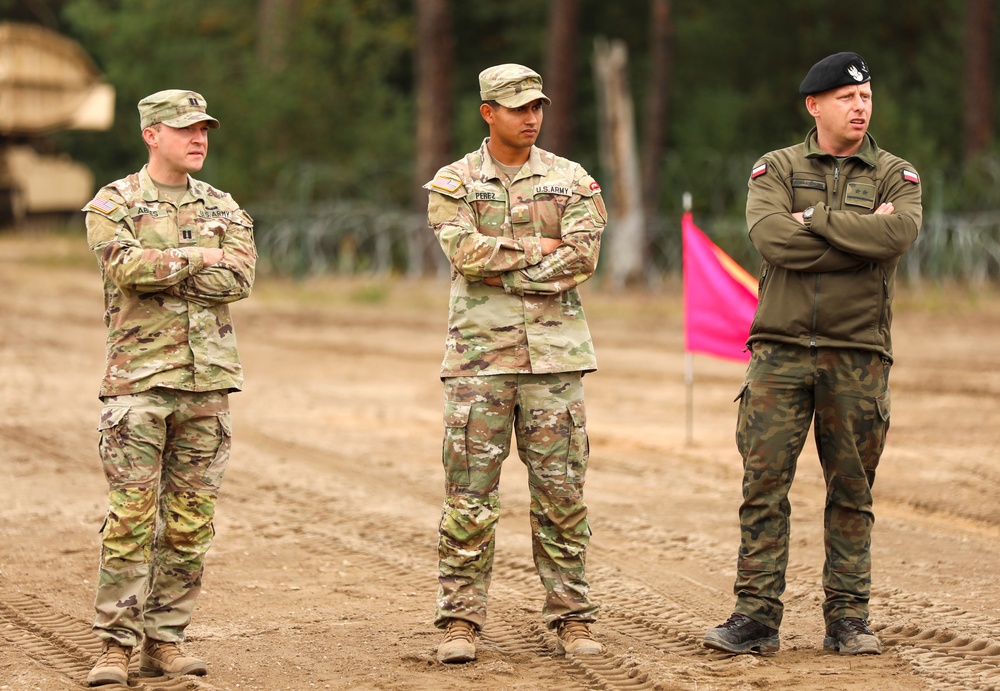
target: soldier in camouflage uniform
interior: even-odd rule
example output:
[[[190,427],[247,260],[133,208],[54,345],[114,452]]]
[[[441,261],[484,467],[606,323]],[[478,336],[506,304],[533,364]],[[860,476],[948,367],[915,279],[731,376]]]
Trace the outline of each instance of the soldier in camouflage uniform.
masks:
[[[442,662],[464,662],[475,658],[475,636],[486,620],[487,591],[491,579],[495,528],[500,515],[499,476],[515,433],[518,454],[528,470],[533,557],[546,594],[542,617],[567,654],[598,654],[603,648],[588,632],[599,608],[589,599],[584,560],[591,532],[582,493],[589,451],[581,375],[596,368],[595,353],[577,287],[595,273],[606,214],[598,184],[580,165],[534,147],[548,99],[543,93],[541,76],[526,67],[506,63],[480,73],[481,113],[491,133],[478,150],[441,169],[425,187],[429,190],[428,220],[452,266],[448,335],[441,373],[445,390],[443,460],[447,490],[439,530],[439,587],[435,625],[447,631],[437,653]]]
[[[208,130],[220,124],[206,113],[206,101],[196,92],[168,89],[142,99],[138,105],[143,138],[149,151],[149,162],[139,172],[105,186],[85,208],[89,246],[97,256],[104,282],[107,364],[101,388],[100,453],[109,487],[109,509],[102,530],[102,545],[94,629],[105,646],[87,681],[91,685],[126,682],[131,650],[142,641],[140,672],[149,675],[206,674],[206,664],[179,648],[201,587],[205,556],[214,536],[213,519],[217,496],[230,453],[231,427],[228,394],[242,387],[242,372],[228,304],[251,294],[256,258],[251,217],[227,194],[189,176],[201,169],[208,147]]]
[[[734,653],[777,651],[789,547],[790,509],[788,494],[811,423],[827,487],[824,527],[825,552],[823,617],[827,628],[823,647],[847,654],[879,654],[882,647],[868,625],[871,578],[872,487],[889,425],[892,304],[898,260],[916,239],[922,216],[919,176],[909,163],[881,149],[867,132],[873,106],[868,66],[858,54],[846,52],[826,57],[811,68],[799,89],[816,124],[801,144],[766,154],[753,167],[749,182],[747,220],[751,239],[762,256],[758,307],[747,342],[753,353],[740,395],[736,442],[744,461],[743,500],[739,513],[742,533],[735,586],[737,605],[729,621],[705,633],[705,646]]]

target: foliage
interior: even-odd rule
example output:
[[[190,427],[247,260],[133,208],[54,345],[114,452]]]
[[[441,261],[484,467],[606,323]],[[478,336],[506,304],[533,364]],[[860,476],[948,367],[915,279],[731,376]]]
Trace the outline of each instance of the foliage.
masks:
[[[138,135],[135,102],[154,90],[181,86],[201,91],[224,126],[212,135],[213,149],[202,177],[231,192],[260,218],[288,216],[287,209],[322,219],[333,203],[367,204],[401,219],[413,200],[415,3],[409,0],[283,0],[293,13],[281,64],[261,64],[257,46],[270,27],[258,26],[258,0],[54,0],[48,4],[66,32],[81,41],[118,91],[117,126],[109,133],[66,133],[60,138],[75,157],[90,164],[99,180],[113,179],[139,168],[146,154]],[[998,209],[999,146],[967,165],[962,159],[963,2],[959,0],[909,0],[905,3],[846,4],[829,0],[779,0],[757,3],[673,0],[674,71],[660,201],[663,246],[674,244],[682,192],[689,191],[706,226],[740,228],[746,191],[746,172],[760,153],[800,141],[811,124],[797,89],[807,67],[822,56],[841,50],[859,51],[871,65],[875,100],[872,133],[881,146],[910,160],[923,175],[928,213],[961,214]],[[543,66],[550,13],[560,11],[560,0],[504,0],[469,2],[451,1],[455,51],[454,94],[454,157],[478,146],[486,130],[478,115],[478,71],[501,61]],[[599,179],[607,178],[598,156],[597,113],[591,54],[596,37],[619,38],[629,46],[631,83],[640,133],[649,83],[649,2],[609,3],[598,0],[581,0],[580,59],[563,67],[574,75],[579,91],[574,156]],[[0,11],[25,13],[26,2],[0,0]],[[743,245],[724,248],[742,256]]]

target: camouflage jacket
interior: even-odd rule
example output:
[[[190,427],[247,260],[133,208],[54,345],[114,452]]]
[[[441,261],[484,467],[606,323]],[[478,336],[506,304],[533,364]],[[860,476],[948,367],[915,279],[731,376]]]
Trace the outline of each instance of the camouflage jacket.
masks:
[[[228,303],[248,297],[254,279],[256,256],[252,220],[229,195],[189,176],[188,189],[177,207],[162,198],[145,169],[103,187],[85,208],[88,242],[98,259],[104,282],[105,322],[108,327],[106,372],[99,392],[101,396],[137,393],[156,386],[189,391],[238,390],[242,385],[242,372]],[[212,266],[205,267],[200,248],[223,248],[224,260]]]
[[[506,189],[487,149],[487,138],[479,149],[443,169],[424,187],[429,190],[428,221],[452,266],[448,332],[441,377],[523,373],[551,373],[596,370],[596,357],[577,286],[592,276],[597,266],[601,235],[608,219],[598,184],[578,164],[532,146],[529,159]],[[540,238],[561,239],[562,245],[553,253],[542,256]],[[503,288],[488,285],[483,278],[501,276]]]
[[[755,163],[749,182],[746,216],[751,239],[763,258],[759,280],[759,302],[748,341],[770,340],[810,347],[840,347],[872,350],[892,358],[891,327],[896,268],[900,258],[915,240],[922,222],[921,192],[917,170],[907,162],[879,148],[868,134],[857,154],[840,159],[818,148],[815,127],[801,144],[768,153]],[[790,215],[812,206],[815,210],[808,228]],[[872,214],[884,202],[893,202],[893,214]]]

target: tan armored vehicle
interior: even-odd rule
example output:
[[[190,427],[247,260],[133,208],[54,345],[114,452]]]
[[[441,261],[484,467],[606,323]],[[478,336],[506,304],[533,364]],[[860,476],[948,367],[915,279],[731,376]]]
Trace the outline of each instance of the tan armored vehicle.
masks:
[[[107,84],[91,59],[76,42],[40,26],[2,21],[0,25],[0,227],[14,225],[33,216],[47,216],[75,212],[90,199],[94,191],[93,177],[88,168],[64,155],[45,154],[41,148],[45,135],[64,130],[106,130],[112,125],[114,111],[114,88]]]

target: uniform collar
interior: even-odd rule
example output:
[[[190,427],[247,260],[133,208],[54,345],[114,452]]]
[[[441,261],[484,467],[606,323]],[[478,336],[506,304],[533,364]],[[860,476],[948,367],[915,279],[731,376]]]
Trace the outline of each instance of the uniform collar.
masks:
[[[849,159],[856,158],[870,167],[875,167],[877,161],[878,147],[874,139],[870,134],[866,132],[861,146],[858,151],[851,155],[843,158]],[[806,136],[805,142],[806,156],[810,157],[833,156],[833,155],[819,148],[817,141],[817,128],[813,127]]]
[[[149,174],[147,169],[148,165],[144,165],[139,173],[139,179],[142,198],[145,202],[164,201],[168,200],[161,199],[159,190]],[[180,200],[181,204],[190,195],[199,200],[206,201],[206,192],[204,183],[197,180],[188,175],[188,193]]]
[[[490,137],[486,137],[482,143],[479,152],[482,162],[481,168],[484,179],[500,178],[500,172],[495,165],[494,160],[487,147]],[[530,150],[528,159],[526,163],[531,175],[545,175],[548,171],[549,166],[542,159],[541,151],[538,147],[533,145]]]

